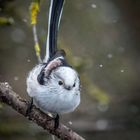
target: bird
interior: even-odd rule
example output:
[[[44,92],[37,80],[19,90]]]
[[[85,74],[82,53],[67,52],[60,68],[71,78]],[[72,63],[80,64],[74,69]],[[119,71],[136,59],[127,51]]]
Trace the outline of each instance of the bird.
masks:
[[[77,108],[80,103],[80,80],[78,72],[71,66],[67,63],[66,58],[66,54],[64,50],[58,50],[57,45],[57,40],[59,27],[62,13],[65,0],[51,0],[50,4],[49,13],[48,28],[48,32],[46,44],[46,54],[44,59],[42,63],[37,64],[29,73],[27,77],[26,83],[27,85],[27,92],[28,94],[31,98],[31,102],[30,106],[27,110],[27,113],[31,107],[33,103],[37,108],[38,108],[45,113],[49,113],[53,114],[55,122],[55,128],[56,130],[59,126],[59,115],[62,114],[72,112]]]

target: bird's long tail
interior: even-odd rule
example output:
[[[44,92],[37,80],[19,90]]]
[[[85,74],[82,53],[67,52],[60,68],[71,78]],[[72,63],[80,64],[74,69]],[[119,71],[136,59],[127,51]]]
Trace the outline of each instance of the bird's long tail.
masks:
[[[46,45],[46,55],[44,61],[44,62],[48,62],[48,60],[54,56],[57,50],[57,38],[59,27],[60,22],[63,9],[64,1],[66,0],[51,0],[49,14],[48,29],[48,33]]]

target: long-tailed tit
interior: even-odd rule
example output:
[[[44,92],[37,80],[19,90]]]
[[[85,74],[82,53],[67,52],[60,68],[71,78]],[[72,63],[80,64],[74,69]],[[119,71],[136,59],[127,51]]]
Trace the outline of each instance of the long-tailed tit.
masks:
[[[44,112],[46,113],[51,112],[49,113],[57,114],[55,127],[57,128],[59,124],[59,122],[58,118],[59,118],[58,114],[66,113],[74,111],[77,106],[79,105],[80,101],[80,82],[78,74],[66,61],[65,58],[65,53],[63,50],[59,51],[57,49],[57,37],[60,21],[64,3],[64,0],[51,0],[50,8],[49,13],[48,34],[46,46],[46,55],[43,63],[36,66],[30,72],[27,78],[27,91],[29,95],[33,100],[33,103],[40,109]]]

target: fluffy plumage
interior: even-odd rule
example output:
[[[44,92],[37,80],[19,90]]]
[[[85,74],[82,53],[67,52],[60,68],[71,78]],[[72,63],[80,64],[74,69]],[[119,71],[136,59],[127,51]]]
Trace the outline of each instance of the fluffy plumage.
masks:
[[[37,77],[41,70],[43,66],[44,65],[38,65],[30,72],[28,77],[27,80],[27,91],[30,97],[33,97],[34,103],[42,110],[47,113],[48,112],[61,114],[59,113],[66,113],[71,112],[79,105],[80,101],[80,96],[79,79],[77,73],[74,69],[67,67],[62,67],[64,66],[59,67],[52,71],[52,72],[49,77],[49,79],[45,79],[45,83],[44,85],[40,85],[37,80]],[[59,85],[59,81],[61,81],[64,83],[61,85]],[[70,89],[67,88],[70,87]]]
[[[64,51],[58,51],[57,48],[57,34],[61,16],[62,13],[64,0],[51,0],[49,19],[48,30],[47,49],[46,55],[44,61],[46,63],[40,64],[39,64],[32,69],[27,78],[27,91],[30,97],[32,97],[35,105],[39,108],[46,113],[50,112],[51,113],[58,113],[56,114],[72,112],[78,106],[80,102],[80,82],[78,74],[73,68],[68,65],[64,58],[65,54]]]

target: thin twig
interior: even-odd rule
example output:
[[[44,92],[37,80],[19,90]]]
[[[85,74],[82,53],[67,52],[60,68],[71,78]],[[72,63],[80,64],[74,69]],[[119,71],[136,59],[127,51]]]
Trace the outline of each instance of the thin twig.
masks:
[[[40,48],[37,34],[36,24],[32,25],[33,34],[35,46],[36,55],[39,63],[43,63],[42,62],[40,54]],[[37,47],[37,48],[36,49],[36,47]]]

